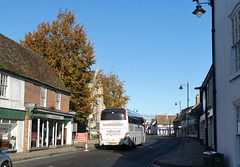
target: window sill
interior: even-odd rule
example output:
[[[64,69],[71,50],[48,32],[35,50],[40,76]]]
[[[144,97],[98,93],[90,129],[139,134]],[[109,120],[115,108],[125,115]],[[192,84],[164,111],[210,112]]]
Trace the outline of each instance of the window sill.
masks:
[[[240,133],[237,133],[236,136],[240,136]]]
[[[240,77],[240,71],[239,71],[234,74],[230,76],[229,82],[231,82],[236,79]]]
[[[7,100],[9,100],[9,98],[2,96],[0,96],[0,99]]]

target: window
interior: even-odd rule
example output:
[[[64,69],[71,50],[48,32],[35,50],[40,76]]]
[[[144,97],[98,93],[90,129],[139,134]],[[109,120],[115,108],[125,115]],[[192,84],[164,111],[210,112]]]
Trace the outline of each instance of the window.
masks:
[[[240,134],[240,106],[238,106],[237,109],[237,134]]]
[[[103,112],[102,110],[101,120],[125,120],[125,114],[124,110],[104,110]]]
[[[232,34],[232,72],[233,74],[239,72],[240,70],[240,11],[238,8],[237,12],[234,13],[231,18]]]
[[[240,155],[240,105],[238,106],[237,107],[237,133],[236,138],[237,136],[236,142],[237,140],[236,150],[237,162],[240,167],[240,157],[239,159]]]
[[[46,107],[46,99],[47,89],[43,87],[41,87],[41,105],[40,103],[41,107]]]
[[[0,97],[6,97],[7,93],[7,76],[3,74],[0,73]]]
[[[56,93],[56,109],[59,110],[60,110],[61,102],[61,93]]]

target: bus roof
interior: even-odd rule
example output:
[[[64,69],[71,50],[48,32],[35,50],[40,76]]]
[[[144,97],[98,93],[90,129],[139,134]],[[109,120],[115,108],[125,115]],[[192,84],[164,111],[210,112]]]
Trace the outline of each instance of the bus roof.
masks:
[[[102,110],[105,111],[109,111],[107,110],[112,111],[126,110],[127,110],[128,116],[142,118],[144,117],[140,114],[134,111],[128,110],[130,109],[120,108],[109,108],[107,109]]]
[[[128,110],[130,109],[127,109],[128,115],[129,116],[141,118],[142,118],[144,117],[140,114],[134,111]]]

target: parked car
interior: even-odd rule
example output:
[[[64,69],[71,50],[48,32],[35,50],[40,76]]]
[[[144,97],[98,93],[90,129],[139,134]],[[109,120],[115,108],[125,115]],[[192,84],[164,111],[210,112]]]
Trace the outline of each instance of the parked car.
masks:
[[[0,149],[0,167],[12,167],[12,161],[7,153],[6,153]]]

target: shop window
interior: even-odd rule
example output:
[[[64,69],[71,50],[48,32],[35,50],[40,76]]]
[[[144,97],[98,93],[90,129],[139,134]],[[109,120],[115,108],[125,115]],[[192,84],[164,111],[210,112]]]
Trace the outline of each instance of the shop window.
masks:
[[[42,140],[42,121],[38,122],[38,120],[39,119],[33,119],[32,122],[32,127],[31,142],[31,147],[34,147],[41,146]],[[39,123],[40,126],[39,127],[40,128],[38,133],[38,123]],[[39,142],[38,139],[38,134],[39,136]],[[38,142],[40,143],[37,143]]]
[[[16,133],[15,135],[16,130],[16,128],[15,130],[16,124],[14,123],[0,123],[0,148],[3,150],[11,150],[16,149]]]

